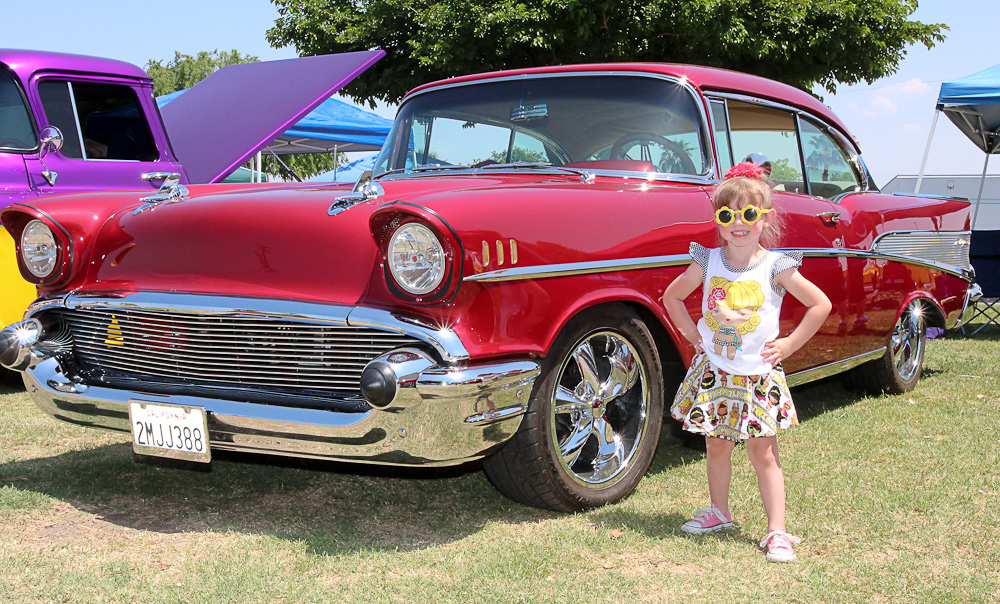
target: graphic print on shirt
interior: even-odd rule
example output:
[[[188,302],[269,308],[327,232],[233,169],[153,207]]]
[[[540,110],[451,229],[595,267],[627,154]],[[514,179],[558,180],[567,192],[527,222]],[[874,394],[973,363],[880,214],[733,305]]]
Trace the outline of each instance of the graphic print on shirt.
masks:
[[[734,359],[737,351],[741,351],[743,342],[742,336],[755,330],[761,321],[756,311],[764,302],[764,295],[758,282],[754,281],[730,281],[721,277],[712,277],[707,304],[709,315],[705,317],[706,324],[714,333],[713,341],[715,353],[719,355],[725,354],[730,360]]]

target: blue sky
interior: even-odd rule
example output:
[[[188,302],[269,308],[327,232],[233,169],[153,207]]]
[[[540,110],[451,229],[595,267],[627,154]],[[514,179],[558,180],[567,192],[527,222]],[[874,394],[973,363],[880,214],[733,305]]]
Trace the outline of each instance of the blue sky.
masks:
[[[29,48],[103,56],[128,61],[142,67],[151,59],[170,61],[176,51],[191,55],[203,50],[235,50],[269,60],[295,57],[291,48],[272,49],[263,37],[278,15],[275,8],[268,0],[173,0],[167,3],[142,0],[102,0],[93,3],[74,0],[9,0],[4,3],[5,29],[1,45],[12,48]],[[995,43],[995,0],[922,0],[914,17],[921,21],[949,25],[947,40],[929,51],[921,46],[910,48],[898,73],[873,83],[839,88],[836,95],[817,90],[841,118],[861,144],[863,156],[880,186],[897,174],[915,174],[919,169],[941,83],[967,76],[1000,62],[1000,48]],[[983,154],[944,118],[938,123],[927,167],[928,174],[981,174],[984,158]],[[395,108],[382,106],[377,112],[392,118]],[[989,171],[1000,174],[1000,159],[995,159]]]

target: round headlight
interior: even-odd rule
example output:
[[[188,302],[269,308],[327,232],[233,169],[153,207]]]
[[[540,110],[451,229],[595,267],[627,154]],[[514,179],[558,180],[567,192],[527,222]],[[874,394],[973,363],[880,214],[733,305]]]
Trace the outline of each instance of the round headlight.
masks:
[[[406,291],[415,295],[422,295],[434,291],[440,284],[445,275],[446,257],[442,245],[430,228],[418,223],[407,223],[397,229],[390,239],[388,247],[388,258],[390,271],[396,283]]]
[[[35,219],[27,224],[21,236],[21,255],[25,266],[30,273],[36,277],[43,279],[51,275],[55,269],[58,256],[58,248],[56,239],[51,229],[39,220]]]

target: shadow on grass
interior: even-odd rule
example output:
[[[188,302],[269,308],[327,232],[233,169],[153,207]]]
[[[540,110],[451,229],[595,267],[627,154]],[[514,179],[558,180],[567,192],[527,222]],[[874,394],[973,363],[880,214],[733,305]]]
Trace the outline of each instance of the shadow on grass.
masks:
[[[204,532],[261,534],[304,543],[315,555],[333,555],[365,550],[414,550],[454,541],[475,533],[491,522],[534,522],[558,515],[518,504],[500,496],[475,464],[445,469],[405,469],[218,453],[212,463],[210,472],[195,472],[175,466],[135,463],[128,442],[0,465],[0,486],[55,498],[118,526],[163,533]]]
[[[441,469],[372,466],[217,452],[208,472],[193,472],[188,468],[159,464],[135,463],[129,443],[93,447],[54,456],[0,464],[0,486],[59,499],[117,526],[163,533],[202,532],[259,534],[302,543],[316,555],[332,555],[371,550],[417,550],[459,540],[479,532],[490,523],[522,523],[560,517],[555,513],[524,506],[505,498],[490,484],[477,463]],[[794,389],[793,394],[802,420],[854,403],[859,398],[829,380]],[[624,508],[613,506],[593,513],[596,524],[625,525],[662,537],[662,526],[678,526],[686,519],[676,514],[651,517],[632,517]],[[659,473],[700,460],[703,453],[690,450],[670,434],[673,420],[667,420],[649,473]],[[16,496],[12,511],[19,510]],[[38,501],[25,496],[20,501]]]

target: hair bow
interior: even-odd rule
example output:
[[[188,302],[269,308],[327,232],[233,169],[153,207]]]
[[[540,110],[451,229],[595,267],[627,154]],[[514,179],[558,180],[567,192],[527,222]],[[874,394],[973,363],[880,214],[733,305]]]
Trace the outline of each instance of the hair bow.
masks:
[[[754,162],[743,162],[734,166],[726,172],[724,179],[742,176],[761,180],[766,174],[766,170]]]

